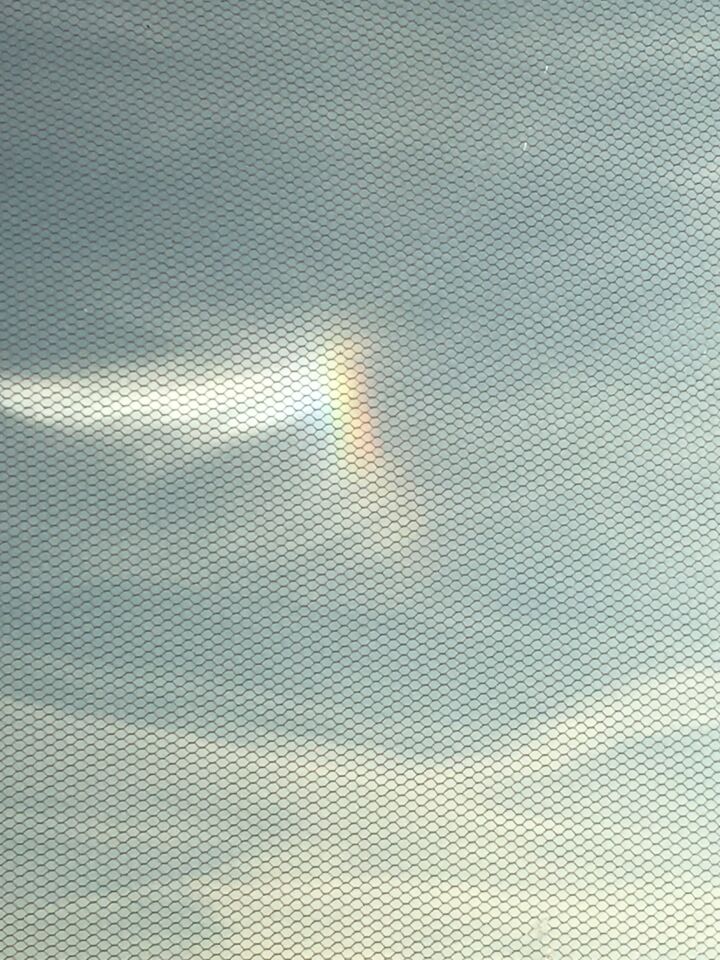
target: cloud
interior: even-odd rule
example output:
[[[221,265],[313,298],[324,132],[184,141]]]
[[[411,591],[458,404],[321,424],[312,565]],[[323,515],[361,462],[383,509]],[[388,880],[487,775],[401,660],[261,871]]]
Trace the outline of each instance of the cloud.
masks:
[[[310,356],[265,370],[234,374],[226,366],[214,372],[194,375],[177,368],[161,366],[136,370],[102,370],[82,376],[5,378],[1,384],[0,405],[5,411],[38,423],[72,431],[83,430],[117,431],[130,440],[136,435],[156,430],[183,435],[191,442],[202,445],[215,444],[224,440],[250,435],[319,413],[327,402],[323,384],[322,357]]]
[[[288,544],[293,521],[300,520],[299,543],[317,535],[352,537],[355,530],[374,549],[393,555],[417,544],[425,532],[425,496],[376,440],[375,414],[365,394],[365,345],[361,338],[331,336],[323,343],[318,333],[306,345],[276,344],[275,359],[260,354],[252,363],[240,356],[213,363],[180,357],[156,365],[94,369],[82,374],[7,376],[0,381],[0,411],[36,426],[53,428],[84,441],[121,446],[131,464],[148,462],[139,472],[142,477],[160,476],[191,457],[203,458],[225,446],[281,435],[284,427],[306,430],[309,447],[298,450],[289,445],[289,454],[296,457],[294,469],[301,474],[308,465],[303,496],[297,499],[301,515],[292,517],[292,502],[279,508],[281,543]],[[307,533],[308,509],[314,504],[319,514],[312,536]],[[246,511],[238,539],[248,530],[249,519]],[[265,533],[271,533],[265,510],[261,521]],[[223,533],[227,534],[231,519],[223,515]],[[262,485],[262,500],[269,501],[267,484]],[[123,530],[123,543],[129,543],[129,531]],[[175,557],[170,568],[177,573]]]
[[[714,920],[720,898],[716,881],[701,870],[707,839],[687,809],[669,822],[649,785],[633,820],[623,820],[597,775],[611,750],[720,728],[720,672],[694,670],[635,680],[614,691],[582,699],[554,718],[525,724],[511,744],[489,753],[427,761],[363,747],[266,737],[240,744],[5,699],[2,704],[2,741],[18,791],[31,801],[5,814],[5,826],[24,851],[23,864],[35,881],[19,897],[7,920],[33,958],[45,956],[42,936],[65,938],[76,958],[108,924],[120,944],[152,916],[148,937],[158,937],[158,924],[204,931],[195,944],[190,933],[177,943],[172,957],[277,957],[284,943],[293,957],[497,957],[530,948],[543,923],[558,956],[619,957],[680,957],[686,949],[715,950],[720,944]],[[57,869],[58,843],[73,852],[64,862],[89,875],[125,863],[124,880],[110,893],[58,898],[68,879],[55,877],[55,892],[43,884]],[[557,812],[548,801],[571,775],[571,809]],[[146,945],[141,956],[160,957]],[[594,775],[582,771],[599,763]]]

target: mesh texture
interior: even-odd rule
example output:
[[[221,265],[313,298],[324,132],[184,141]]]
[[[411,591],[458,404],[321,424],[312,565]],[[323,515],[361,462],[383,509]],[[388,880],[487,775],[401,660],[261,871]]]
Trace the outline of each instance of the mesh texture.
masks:
[[[0,289],[1,629],[0,957],[15,960],[720,960],[718,537],[717,269],[718,265],[718,7],[693,2],[419,2],[9,0],[0,41],[4,71],[3,285]]]

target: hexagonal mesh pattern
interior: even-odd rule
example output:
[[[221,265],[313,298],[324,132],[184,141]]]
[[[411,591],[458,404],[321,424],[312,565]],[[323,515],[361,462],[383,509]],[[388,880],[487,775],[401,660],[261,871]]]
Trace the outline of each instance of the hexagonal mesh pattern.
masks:
[[[0,957],[15,960],[704,960],[720,958],[718,566],[716,369],[718,8],[666,0],[510,3],[163,0],[10,0],[2,34],[6,163],[1,217],[6,281],[0,294],[0,421],[5,467],[2,487],[2,856]]]

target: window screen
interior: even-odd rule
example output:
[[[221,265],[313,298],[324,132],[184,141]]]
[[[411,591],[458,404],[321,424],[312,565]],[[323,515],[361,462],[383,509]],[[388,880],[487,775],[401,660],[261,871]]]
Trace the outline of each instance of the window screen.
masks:
[[[2,846],[0,956],[17,960],[718,960],[720,936],[717,392],[719,9],[691,2],[435,2],[10,0],[3,15],[3,283],[0,295]]]

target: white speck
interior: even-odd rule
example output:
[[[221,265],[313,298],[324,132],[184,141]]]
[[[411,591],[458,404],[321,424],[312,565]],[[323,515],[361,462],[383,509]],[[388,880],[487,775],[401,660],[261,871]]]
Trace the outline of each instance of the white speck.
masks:
[[[522,144],[522,152],[526,152],[528,148],[528,143],[529,142],[525,141]]]

